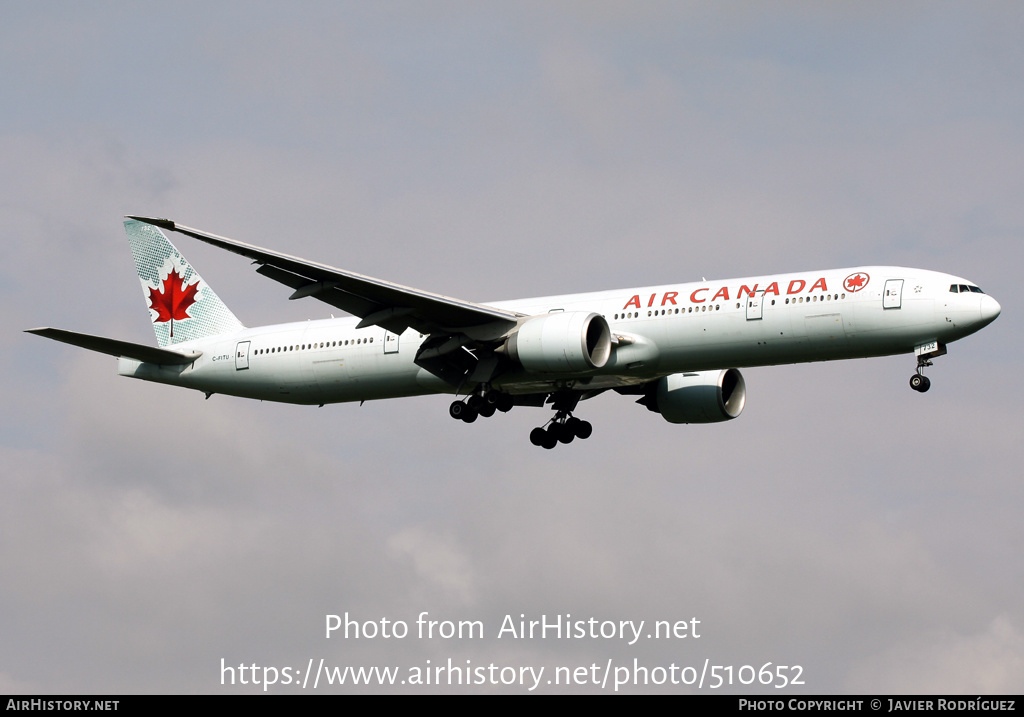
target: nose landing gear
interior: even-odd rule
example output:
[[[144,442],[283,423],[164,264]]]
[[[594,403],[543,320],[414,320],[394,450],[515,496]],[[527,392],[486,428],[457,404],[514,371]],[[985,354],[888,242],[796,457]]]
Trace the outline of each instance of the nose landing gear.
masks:
[[[931,361],[923,355],[919,355],[916,373],[910,379],[909,383],[911,388],[916,391],[922,393],[926,392],[930,389],[931,382],[924,374],[924,369],[933,365]]]
[[[916,373],[911,377],[909,382],[912,389],[918,392],[923,393],[929,390],[931,383],[929,379],[924,375],[924,369],[933,365],[930,359],[947,354],[945,343],[934,341],[915,347],[915,353],[917,357],[917,366]]]

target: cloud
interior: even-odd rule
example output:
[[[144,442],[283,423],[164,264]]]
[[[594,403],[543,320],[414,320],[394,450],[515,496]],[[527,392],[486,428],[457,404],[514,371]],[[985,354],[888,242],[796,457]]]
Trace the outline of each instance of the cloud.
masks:
[[[0,597],[0,688],[27,692],[239,691],[219,684],[219,662],[306,665],[312,654],[346,664],[418,664],[447,658],[541,666],[631,663],[803,664],[811,691],[1005,691],[1020,682],[1020,576],[1011,570],[1019,543],[1019,335],[1009,299],[1021,250],[1020,85],[1019,13],[996,6],[966,15],[952,7],[919,22],[919,8],[719,8],[702,4],[412,5],[381,10],[345,7],[226,6],[196,21],[192,8],[47,14],[52,43],[21,42],[24,75],[5,78],[9,110],[0,119],[3,328],[10,340],[2,358]],[[475,301],[856,264],[903,264],[963,273],[1005,303],[1004,317],[935,362],[929,395],[909,392],[910,356],[745,370],[749,400],[740,420],[715,426],[673,426],[622,395],[602,395],[577,409],[596,426],[593,438],[543,452],[526,439],[551,413],[526,407],[470,425],[450,421],[443,396],[313,408],[212,396],[116,377],[112,360],[20,333],[43,323],[136,341],[153,340],[119,218],[133,212],[157,215],[318,261]],[[261,278],[240,258],[176,236],[177,245],[248,325],[327,317],[331,309]],[[616,620],[701,620],[702,638],[683,641],[497,640],[504,616],[544,614]],[[489,631],[480,641],[323,640],[325,614],[412,621],[423,609],[436,619],[481,620]],[[39,14],[20,10],[2,32],[33,38]]]
[[[453,609],[473,604],[475,595],[474,583],[469,562],[464,553],[451,539],[438,536],[419,528],[409,527],[390,537],[386,544],[387,554],[395,560],[410,562],[417,577],[425,583],[428,589],[435,588]]]
[[[1024,677],[1024,637],[1007,616],[1001,615],[994,618],[983,630],[968,632],[948,628],[931,631],[865,660],[853,668],[848,684],[850,690],[856,692],[876,691],[882,693],[927,694],[1013,694]]]

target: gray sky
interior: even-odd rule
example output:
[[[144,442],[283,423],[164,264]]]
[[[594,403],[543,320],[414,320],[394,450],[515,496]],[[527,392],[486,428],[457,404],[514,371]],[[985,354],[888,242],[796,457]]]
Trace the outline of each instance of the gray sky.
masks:
[[[1012,298],[1024,231],[1024,10],[1016,3],[290,3],[5,3],[0,11],[0,317],[4,333],[0,479],[0,692],[245,692],[260,688],[220,686],[220,663],[302,668],[312,659],[340,666],[458,664],[543,667],[605,665],[801,665],[807,692],[1016,692],[1024,682],[1021,441],[1020,322]],[[908,389],[913,356],[747,370],[747,410],[728,425],[673,426],[622,396],[602,396],[577,411],[596,426],[593,438],[544,452],[526,440],[546,412],[524,408],[467,426],[450,421],[444,396],[314,408],[272,405],[120,379],[113,360],[20,333],[43,324],[153,344],[121,220],[126,212],[153,215],[367,274],[476,301],[863,264],[907,265],[968,276],[1003,303],[1001,319],[937,359],[927,396]],[[255,274],[244,259],[171,236],[246,325],[326,317],[329,308],[312,300],[288,302],[288,290]],[[569,614],[580,620],[701,620],[699,640],[497,640],[503,617]],[[324,615],[347,612],[363,620],[482,620],[484,640],[325,640]],[[456,691],[525,691],[523,687],[444,687]]]

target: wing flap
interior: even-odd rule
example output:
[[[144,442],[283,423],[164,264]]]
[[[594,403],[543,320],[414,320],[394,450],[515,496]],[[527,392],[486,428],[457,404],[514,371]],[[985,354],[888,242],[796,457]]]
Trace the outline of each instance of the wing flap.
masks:
[[[125,357],[148,363],[164,365],[185,365],[193,362],[203,354],[198,350],[189,354],[91,335],[48,327],[25,330],[26,332],[101,353],[117,357]]]
[[[381,280],[207,233],[164,219],[131,216],[130,218],[184,234],[226,250],[249,258],[262,266],[257,271],[294,289],[298,298],[308,295],[398,334],[408,326],[425,333],[452,332],[486,324],[505,323],[510,328],[514,326],[518,315],[514,312],[461,300]]]

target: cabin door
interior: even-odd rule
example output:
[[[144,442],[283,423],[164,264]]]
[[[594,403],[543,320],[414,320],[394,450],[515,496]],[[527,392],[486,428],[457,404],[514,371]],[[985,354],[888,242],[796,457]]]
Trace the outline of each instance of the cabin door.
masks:
[[[901,309],[902,291],[904,280],[900,279],[890,279],[885,282],[883,297],[883,309]]]
[[[249,368],[248,360],[250,344],[249,340],[237,343],[235,359],[236,370],[243,370]]]
[[[763,318],[763,304],[764,296],[763,292],[755,292],[753,295],[749,295],[746,300],[746,320],[757,320]]]

